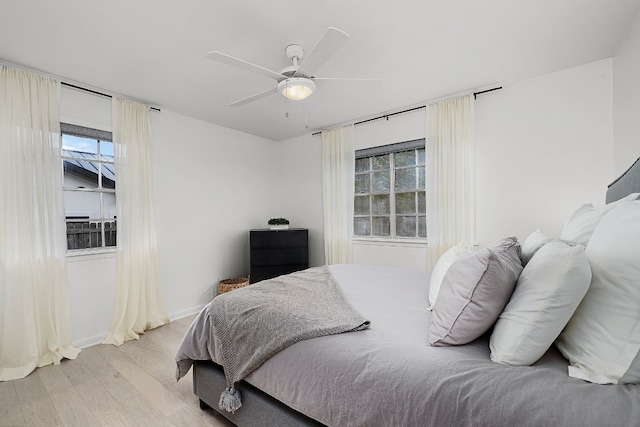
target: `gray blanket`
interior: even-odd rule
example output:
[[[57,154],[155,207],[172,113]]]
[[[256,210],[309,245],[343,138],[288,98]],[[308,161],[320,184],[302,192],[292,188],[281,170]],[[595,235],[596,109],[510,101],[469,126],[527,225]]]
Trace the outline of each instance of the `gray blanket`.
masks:
[[[260,366],[272,356],[296,342],[317,337],[364,329],[369,326],[369,321],[356,311],[346,298],[328,268],[324,266],[306,270],[268,280],[218,296],[206,307],[218,340],[217,344],[228,387],[221,397],[220,408],[233,411],[240,407],[240,398],[233,386]]]

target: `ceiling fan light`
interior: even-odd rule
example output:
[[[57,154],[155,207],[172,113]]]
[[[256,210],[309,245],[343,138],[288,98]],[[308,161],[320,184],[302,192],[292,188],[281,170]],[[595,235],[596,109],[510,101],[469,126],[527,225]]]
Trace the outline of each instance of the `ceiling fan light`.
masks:
[[[283,80],[278,84],[278,88],[285,97],[291,100],[302,100],[308,97],[315,91],[316,87],[315,83],[311,79],[302,77],[296,77]]]

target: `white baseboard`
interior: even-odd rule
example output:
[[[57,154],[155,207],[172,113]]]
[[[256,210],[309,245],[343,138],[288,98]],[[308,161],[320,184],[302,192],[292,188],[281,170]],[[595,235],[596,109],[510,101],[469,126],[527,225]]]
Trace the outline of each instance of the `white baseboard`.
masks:
[[[75,341],[72,344],[74,347],[82,349],[96,345],[101,344],[106,336],[107,335],[105,332],[104,334],[98,335],[93,337],[85,338]]]
[[[171,321],[177,320],[191,315],[199,313],[205,305],[206,304],[202,304],[202,305],[195,306],[188,309],[182,310],[181,311],[170,314],[169,317]]]
[[[96,336],[85,338],[80,339],[72,342],[72,346],[82,349],[96,345],[101,344],[107,335],[106,331],[105,333]],[[169,315],[169,320],[174,321],[195,314],[199,313],[201,311],[205,304],[200,305],[176,312]]]

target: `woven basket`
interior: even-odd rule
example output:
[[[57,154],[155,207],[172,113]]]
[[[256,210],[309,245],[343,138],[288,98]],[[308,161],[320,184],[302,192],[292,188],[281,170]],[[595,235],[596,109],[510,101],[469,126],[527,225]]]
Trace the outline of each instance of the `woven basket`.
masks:
[[[218,294],[226,293],[226,292],[246,286],[249,284],[249,278],[240,277],[242,278],[232,278],[228,279],[220,280],[218,286]]]

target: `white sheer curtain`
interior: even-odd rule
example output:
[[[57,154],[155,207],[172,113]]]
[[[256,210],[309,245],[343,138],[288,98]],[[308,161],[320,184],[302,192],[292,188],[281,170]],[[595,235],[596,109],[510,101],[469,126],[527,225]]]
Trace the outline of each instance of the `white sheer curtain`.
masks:
[[[325,264],[352,263],[353,222],[354,202],[355,144],[354,126],[351,125],[322,132],[322,168],[323,190]]]
[[[24,378],[37,367],[53,363],[58,364],[62,358],[75,358],[80,351],[71,346],[72,336],[66,273],[66,234],[62,190],[63,180],[59,118],[60,83],[51,79],[0,65],[0,309],[0,381]]]
[[[117,190],[117,221],[118,225],[116,271],[116,291],[113,317],[109,333],[103,343],[120,345],[125,341],[139,338],[139,334],[169,322],[159,281],[157,251],[153,186],[151,166],[151,146],[150,123],[148,115],[148,106],[114,97],[112,103],[112,121]]]
[[[474,99],[472,94],[444,101],[426,106],[426,135],[427,159],[426,176],[427,188],[427,221],[428,267],[430,271],[443,253],[449,248],[461,243],[471,246],[476,245],[476,219]]]

